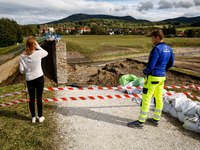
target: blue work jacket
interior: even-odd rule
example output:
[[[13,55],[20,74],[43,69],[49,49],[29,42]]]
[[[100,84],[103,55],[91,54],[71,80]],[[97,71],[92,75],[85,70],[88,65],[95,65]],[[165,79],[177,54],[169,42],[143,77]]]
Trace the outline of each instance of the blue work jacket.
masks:
[[[151,51],[149,56],[148,63],[146,67],[143,72],[146,75],[158,76],[159,77],[166,76],[166,75],[165,71],[172,67],[174,63],[174,59],[173,52],[172,48],[164,43],[164,42],[157,44]]]

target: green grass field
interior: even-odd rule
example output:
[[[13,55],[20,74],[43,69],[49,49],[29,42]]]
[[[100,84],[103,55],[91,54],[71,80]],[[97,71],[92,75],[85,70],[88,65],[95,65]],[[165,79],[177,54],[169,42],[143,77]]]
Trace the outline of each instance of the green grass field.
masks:
[[[153,45],[151,41],[151,39],[152,38],[141,35],[113,35],[115,36],[107,35],[66,35],[61,37],[63,41],[67,42],[66,43],[67,51],[77,51],[88,57],[92,60],[99,60],[112,58],[136,56],[140,54],[149,54],[150,50],[151,50]],[[175,37],[173,38],[165,38],[164,41],[172,47],[200,47],[200,38],[181,38]]]
[[[10,106],[2,107],[0,109],[0,148],[1,150],[20,149],[18,150],[25,149],[33,150],[40,149],[53,149],[52,146],[53,146],[52,142],[55,132],[56,125],[52,121],[52,120],[54,109],[53,103],[47,102],[43,103],[44,105],[44,112],[43,112],[46,119],[43,123],[38,123],[38,122],[34,124],[31,123],[31,116],[29,112],[28,114],[27,107],[27,103],[25,102],[23,103],[22,103]],[[12,85],[8,86],[0,87],[0,95],[2,95],[19,91],[23,91],[25,89],[24,85]],[[18,95],[6,97],[4,98],[0,98],[0,104],[8,102],[11,102],[23,99],[27,99],[24,93]],[[44,91],[43,98],[53,98],[54,96],[54,92]],[[46,85],[46,87],[50,87],[50,85]],[[37,113],[37,108],[36,110],[36,115]]]
[[[200,29],[200,27],[186,27],[182,28],[176,28],[176,30],[181,31],[185,32],[184,31],[186,30],[193,29]]]

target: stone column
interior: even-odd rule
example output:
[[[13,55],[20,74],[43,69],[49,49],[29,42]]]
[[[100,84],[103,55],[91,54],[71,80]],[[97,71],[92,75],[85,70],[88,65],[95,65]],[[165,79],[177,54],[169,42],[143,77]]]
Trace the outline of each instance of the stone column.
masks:
[[[67,58],[66,43],[62,41],[57,42],[56,40],[55,42],[55,54],[54,58],[56,63],[55,64],[55,71],[57,80],[57,84],[59,85],[63,85],[67,83]]]

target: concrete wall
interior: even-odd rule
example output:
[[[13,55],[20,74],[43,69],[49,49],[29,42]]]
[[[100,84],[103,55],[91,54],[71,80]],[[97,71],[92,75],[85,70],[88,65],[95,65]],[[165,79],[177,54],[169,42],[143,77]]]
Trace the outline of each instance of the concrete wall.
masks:
[[[67,58],[66,43],[62,41],[56,42],[58,41],[53,41],[45,40],[41,45],[41,47],[48,51],[48,56],[43,59],[42,61],[42,65],[44,73],[48,78],[54,81],[59,85],[66,84],[67,82]]]

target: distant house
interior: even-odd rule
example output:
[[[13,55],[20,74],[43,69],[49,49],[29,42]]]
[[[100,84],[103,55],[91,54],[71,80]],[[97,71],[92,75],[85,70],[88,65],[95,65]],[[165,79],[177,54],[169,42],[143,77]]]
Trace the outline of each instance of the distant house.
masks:
[[[70,33],[71,32],[71,28],[69,27],[65,29],[66,34],[67,33]]]
[[[43,32],[48,33],[48,32],[50,28],[51,27],[43,27],[39,29],[39,34],[42,34]]]
[[[64,27],[57,27],[56,26],[55,31],[58,31],[60,29],[62,33],[64,29]]]
[[[184,32],[178,32],[176,35],[179,37],[183,37],[184,36]]]
[[[113,29],[107,29],[107,30],[109,33],[109,35],[114,35],[114,33]]]
[[[78,33],[81,34],[83,34],[85,32],[91,32],[91,29],[89,27],[87,28],[82,27],[78,29]]]

